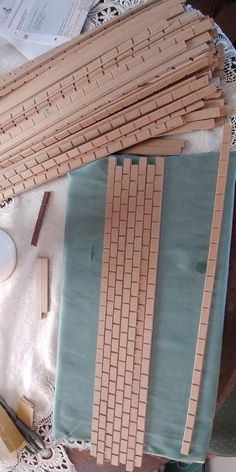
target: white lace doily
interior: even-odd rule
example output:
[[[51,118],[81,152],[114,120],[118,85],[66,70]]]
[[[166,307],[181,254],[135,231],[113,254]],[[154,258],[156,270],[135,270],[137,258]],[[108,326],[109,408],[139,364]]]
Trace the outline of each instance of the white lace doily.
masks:
[[[69,459],[64,446],[75,447],[85,447],[76,443],[63,444],[51,439],[51,421],[54,386],[57,329],[59,304],[60,281],[55,288],[51,287],[52,295],[53,317],[45,322],[46,328],[40,327],[40,336],[43,336],[42,347],[45,351],[42,361],[32,359],[28,361],[33,375],[29,374],[28,384],[33,382],[35,386],[34,391],[38,392],[36,413],[34,427],[41,434],[47,445],[47,449],[43,453],[36,456],[32,456],[24,450],[0,460],[0,472],[58,472],[63,471],[74,472],[76,469]],[[60,207],[65,213],[66,187],[66,177],[53,182],[50,186],[50,190],[55,190],[57,201],[55,214],[52,218],[50,231],[46,238],[54,240],[56,248],[50,248],[53,256],[58,258],[53,268],[59,280],[60,266],[60,260],[63,249],[63,238],[64,220],[56,212]],[[219,42],[223,44],[226,52],[225,67],[226,76],[224,86],[228,102],[235,108],[230,119],[233,126],[233,145],[236,149],[236,52],[232,45],[223,33],[219,30]],[[91,29],[116,16],[130,8],[144,2],[146,0],[101,0],[95,8],[90,12],[85,24],[85,30]],[[21,202],[20,210],[22,210],[20,217],[28,212],[28,219],[32,219],[31,211],[35,205],[43,191],[49,189],[44,186],[39,189],[34,189],[28,194],[22,195],[12,206],[12,200],[0,209],[1,226],[7,230],[14,228],[24,233],[28,220],[24,224],[19,222],[20,230],[10,223],[14,214],[13,207]],[[216,133],[204,132],[199,140],[198,132],[191,134],[189,152],[198,152],[199,141],[205,147],[200,150],[207,151],[219,148],[221,131],[219,128]],[[30,337],[29,349],[34,343],[34,319],[32,322],[25,316],[23,327]],[[18,325],[18,333],[14,326],[12,331],[13,341],[18,343],[21,336],[22,326]],[[23,62],[21,55],[15,57],[10,61],[9,68],[15,61],[17,65]],[[56,242],[54,232],[55,226],[60,236]],[[3,314],[0,304],[0,315],[5,316],[6,306]],[[0,365],[1,363],[1,351],[0,353]],[[13,398],[12,403],[17,400]]]

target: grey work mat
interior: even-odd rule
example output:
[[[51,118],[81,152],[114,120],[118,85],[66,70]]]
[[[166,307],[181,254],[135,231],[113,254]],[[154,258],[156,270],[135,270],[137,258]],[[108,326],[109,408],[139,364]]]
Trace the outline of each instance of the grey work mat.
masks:
[[[145,451],[182,461],[204,461],[210,439],[216,398],[222,336],[232,218],[236,160],[236,154],[232,152],[231,157],[222,231],[210,322],[209,335],[200,401],[190,457],[180,455],[189,397],[205,272],[208,250],[218,162],[218,153],[166,158],[160,251],[158,274],[158,287],[155,310],[152,356],[145,440]],[[67,207],[63,277],[64,277],[60,323],[53,433],[56,438],[90,440],[98,319],[104,217],[108,158],[91,164],[70,174]]]

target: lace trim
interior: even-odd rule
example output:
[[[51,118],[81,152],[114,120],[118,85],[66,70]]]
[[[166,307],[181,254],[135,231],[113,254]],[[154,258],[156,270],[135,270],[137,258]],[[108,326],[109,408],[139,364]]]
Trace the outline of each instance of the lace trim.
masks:
[[[0,201],[0,210],[4,208],[8,207],[13,204],[14,200],[13,198],[9,198],[5,200],[4,199],[1,203]]]
[[[40,412],[36,417],[34,427],[40,434],[47,445],[47,449],[36,456],[31,456],[27,451],[23,450],[19,451],[17,455],[11,456],[10,460],[0,462],[0,472],[45,472],[62,471],[75,472],[76,469],[69,459],[64,446],[83,449],[89,446],[85,443],[73,442],[61,442],[53,441],[51,437],[52,419],[51,408],[49,412]],[[115,17],[130,8],[145,2],[145,0],[101,0],[98,5],[94,7],[89,14],[85,24],[84,30],[89,30]],[[236,87],[236,54],[235,50],[230,42],[219,28],[219,36],[218,43],[223,45],[226,53],[225,64],[225,89]],[[236,148],[236,114],[229,117],[233,127],[233,139],[232,144]],[[0,209],[6,210],[9,205],[13,203],[11,198],[1,204]],[[51,377],[48,383],[48,388],[51,392],[51,398],[53,398],[53,391],[54,379]],[[219,131],[219,143],[220,141],[220,135],[221,131]],[[45,378],[43,383],[45,384]]]

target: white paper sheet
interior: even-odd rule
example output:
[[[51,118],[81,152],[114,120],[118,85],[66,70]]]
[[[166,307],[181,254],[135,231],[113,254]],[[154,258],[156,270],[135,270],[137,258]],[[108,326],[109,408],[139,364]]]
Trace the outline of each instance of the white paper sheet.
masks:
[[[94,5],[95,0],[57,0],[55,9],[55,3],[51,0],[16,0],[4,23],[1,28],[1,34],[10,40],[21,40],[56,46],[72,38],[80,33],[90,8]]]

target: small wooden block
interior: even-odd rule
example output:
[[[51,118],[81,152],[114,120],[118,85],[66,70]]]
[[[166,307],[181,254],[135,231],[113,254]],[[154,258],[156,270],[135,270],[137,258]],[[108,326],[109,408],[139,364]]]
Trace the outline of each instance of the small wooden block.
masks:
[[[38,258],[36,261],[37,284],[37,299],[38,313],[40,317],[41,318],[47,314],[49,310],[49,260],[46,258]]]

